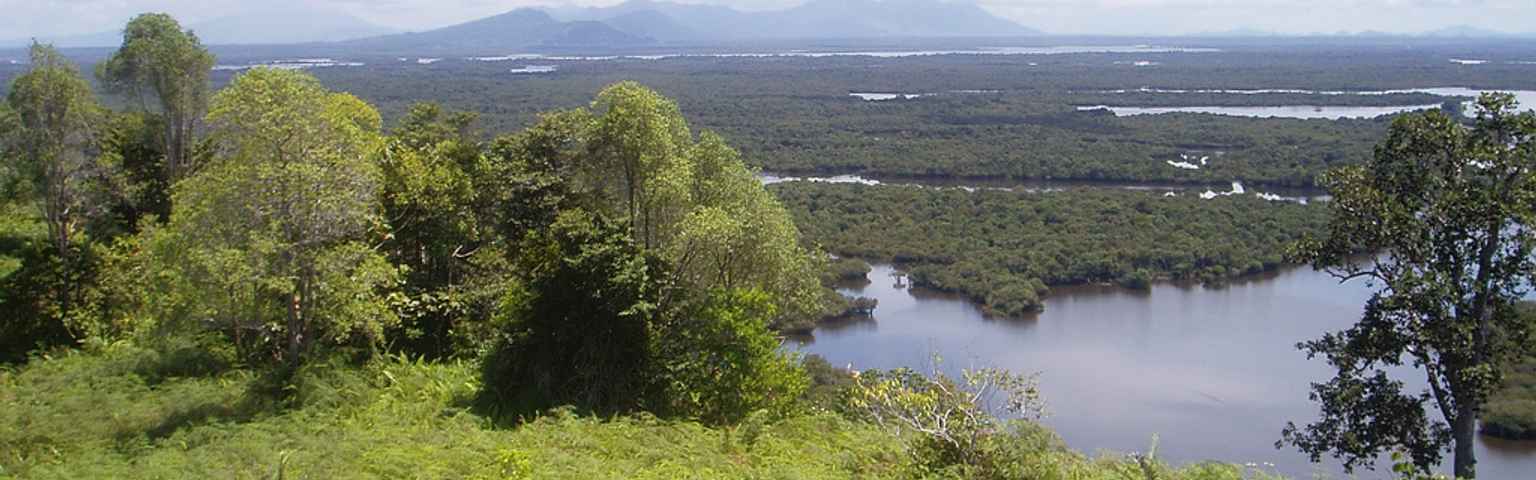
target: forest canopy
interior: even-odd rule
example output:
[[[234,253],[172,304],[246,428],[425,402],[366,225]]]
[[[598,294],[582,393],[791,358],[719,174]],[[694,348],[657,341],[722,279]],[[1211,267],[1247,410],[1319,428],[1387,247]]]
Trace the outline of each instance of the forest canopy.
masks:
[[[1043,309],[1042,297],[1050,286],[1112,282],[1135,289],[1148,289],[1152,280],[1167,279],[1219,282],[1238,276],[1275,269],[1285,264],[1282,252],[1286,245],[1325,226],[1326,208],[1241,195],[1206,199],[1187,193],[1172,197],[1156,192],[1104,189],[1083,189],[1049,192],[1027,192],[789,182],[771,186],[796,217],[808,239],[838,255],[898,263],[908,266],[915,285],[965,294],[997,315],[1015,316]]]

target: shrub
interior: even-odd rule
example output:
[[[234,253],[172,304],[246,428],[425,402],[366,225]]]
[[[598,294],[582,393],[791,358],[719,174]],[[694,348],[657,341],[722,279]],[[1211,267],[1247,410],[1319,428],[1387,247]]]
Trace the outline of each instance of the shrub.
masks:
[[[631,240],[626,229],[599,216],[575,210],[563,213],[547,232],[531,236],[522,249],[521,269],[528,277],[525,284],[508,290],[499,321],[505,325],[502,345],[486,359],[483,370],[489,405],[510,415],[563,405],[574,405],[586,410],[608,412],[629,411],[643,404],[647,390],[646,373],[650,372],[653,323],[662,286],[642,250]]]
[[[711,424],[736,423],[756,411],[764,411],[778,417],[789,413],[809,384],[809,379],[795,358],[779,350],[779,341],[768,327],[776,313],[771,297],[759,290],[713,291],[701,302],[670,322],[656,338],[657,380],[663,384],[667,404],[664,411],[687,418],[696,418]]]
[[[923,472],[928,473],[953,469],[985,471],[995,469],[999,460],[989,445],[999,436],[1006,435],[1010,428],[992,413],[997,409],[1029,418],[1039,418],[1044,408],[1034,375],[1021,375],[998,369],[963,370],[958,380],[939,370],[941,360],[935,355],[931,373],[924,374],[911,369],[860,372],[850,399],[852,408],[873,422],[903,434],[911,435],[907,448],[913,466]],[[1001,404],[997,404],[998,396],[1003,396]]]

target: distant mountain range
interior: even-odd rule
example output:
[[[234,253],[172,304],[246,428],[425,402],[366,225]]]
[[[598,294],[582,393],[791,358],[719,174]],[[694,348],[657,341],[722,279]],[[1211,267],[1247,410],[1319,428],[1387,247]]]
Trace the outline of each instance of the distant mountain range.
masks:
[[[286,10],[281,12],[257,13],[226,17],[185,25],[197,34],[204,44],[221,45],[285,44],[335,41],[375,36],[397,32],[398,30],[376,25],[356,17],[332,11],[300,11]],[[38,40],[62,47],[95,47],[118,46],[122,41],[121,30],[88,34],[38,38]],[[21,46],[31,43],[29,38],[0,39],[0,46]]]
[[[757,12],[744,12],[721,6],[683,4],[650,0],[632,0],[612,7],[569,7],[544,9],[553,16],[564,21],[605,21],[632,34],[651,37],[661,41],[672,40],[671,30],[656,32],[652,25],[670,24],[682,27],[682,40],[702,37],[719,39],[792,38],[936,37],[1037,35],[1041,32],[998,17],[969,2],[934,0],[810,0],[798,6],[782,10]]]
[[[545,45],[628,45],[649,43],[654,40],[621,31],[603,22],[582,20],[563,22],[555,19],[544,11],[533,9],[520,9],[502,14],[424,32],[410,32],[353,40],[344,43],[355,47],[386,50],[412,49],[425,50],[481,50],[486,51]]]
[[[589,7],[525,8],[478,20],[424,32],[388,35],[346,42],[359,47],[389,49],[482,49],[488,51],[538,46],[639,46],[657,44],[677,44],[746,39],[913,37],[1012,36],[1036,35],[1040,32],[992,15],[971,3],[939,0],[811,0],[799,6],[777,11],[745,12],[725,7],[642,0],[633,0],[611,7]]]
[[[726,41],[793,39],[855,39],[909,37],[993,37],[1042,35],[1039,31],[992,14],[968,0],[808,0],[797,6],[778,10],[749,12],[718,5],[689,4],[654,0],[631,0],[614,6],[524,8],[451,26],[405,34],[337,11],[313,7],[299,7],[266,14],[247,14],[190,24],[207,45],[330,43],[341,47],[396,51],[479,51],[497,53],[529,47],[624,47],[658,45],[704,45]],[[1510,34],[1468,26],[1456,26],[1412,35],[1369,32],[1305,35],[1310,37],[1499,38],[1536,38],[1536,34]],[[115,46],[121,43],[120,31],[39,39],[63,47]],[[1188,37],[1276,37],[1292,35],[1247,28],[1192,34]],[[0,39],[0,47],[24,46],[30,38]]]

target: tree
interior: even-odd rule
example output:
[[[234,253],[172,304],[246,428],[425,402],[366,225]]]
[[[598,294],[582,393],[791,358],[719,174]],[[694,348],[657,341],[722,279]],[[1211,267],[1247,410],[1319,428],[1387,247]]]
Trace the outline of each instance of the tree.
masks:
[[[218,150],[214,161],[199,173],[175,185],[173,199],[176,206],[160,258],[177,265],[180,283],[189,289],[189,318],[216,318],[215,327],[228,329],[238,346],[266,347],[271,355],[295,367],[314,343],[378,342],[383,328],[395,320],[382,295],[395,284],[397,272],[374,248],[382,232],[379,199],[380,172],[373,158],[381,144],[379,115],[372,107],[350,95],[326,91],[315,78],[300,72],[256,68],[240,76],[214,98],[208,119]]]
[[[699,290],[761,289],[775,297],[778,315],[774,325],[781,327],[823,314],[820,279],[822,257],[801,246],[800,235],[787,212],[720,136],[705,131],[696,142],[675,102],[634,82],[623,82],[604,89],[592,105],[596,113],[580,140],[586,144],[586,155],[577,158],[575,189],[595,196],[615,217],[625,219],[638,245],[659,252],[674,267],[678,280]]]
[[[526,278],[524,286],[508,290],[499,322],[505,325],[502,345],[485,362],[485,383],[495,405],[518,412],[569,404],[598,412],[621,412],[640,408],[649,397],[652,337],[663,285],[655,265],[629,237],[626,228],[604,218],[579,210],[564,211],[547,231],[533,234],[523,245],[519,266]]]
[[[1344,280],[1363,279],[1381,287],[1367,302],[1362,319],[1353,327],[1298,346],[1312,356],[1323,356],[1338,374],[1327,383],[1314,384],[1312,397],[1322,405],[1322,419],[1305,427],[1287,426],[1282,440],[1319,459],[1326,452],[1342,459],[1347,469],[1371,463],[1387,450],[1405,450],[1417,467],[1426,470],[1438,463],[1447,445],[1454,445],[1454,475],[1475,478],[1474,445],[1477,419],[1491,390],[1500,384],[1501,366],[1530,347],[1528,327],[1517,319],[1516,304],[1528,291],[1533,280],[1536,204],[1536,113],[1517,113],[1512,95],[1493,94],[1480,97],[1478,117],[1470,129],[1438,110],[1398,118],[1368,164],[1337,169],[1323,178],[1335,199],[1329,204],[1333,215],[1326,238],[1305,240],[1297,246],[1297,257]],[[1424,371],[1429,390],[1414,395],[1383,369],[1406,362]],[[1433,405],[1446,423],[1432,420],[1424,405]],[[1360,262],[1352,254],[1377,251],[1375,258]]]
[[[8,134],[7,170],[19,177],[40,206],[47,226],[49,242],[58,258],[68,269],[77,256],[73,252],[75,242],[89,220],[101,210],[102,202],[97,198],[104,172],[97,160],[97,125],[104,114],[89,86],[73,65],[51,46],[34,43],[30,48],[31,64],[29,71],[16,79],[6,100],[13,113],[2,115],[17,125]],[[58,299],[60,316],[68,316],[74,285],[67,284]]]
[[[200,121],[208,106],[209,74],[215,62],[215,57],[204,48],[195,34],[189,30],[183,30],[178,22],[167,13],[146,13],[134,18],[125,26],[122,46],[104,62],[98,65],[97,76],[110,89],[131,94],[142,104],[146,103],[145,95],[152,95],[164,119],[161,125],[165,157],[164,170],[167,183],[174,183],[192,174],[199,166],[192,148]]]
[[[499,246],[494,232],[478,216],[478,177],[486,177],[484,183],[505,182],[509,179],[487,172],[487,162],[471,130],[473,114],[449,112],[434,104],[415,104],[386,142],[378,162],[384,175],[381,193],[383,213],[391,231],[383,247],[392,262],[405,268],[404,299],[396,306],[401,318],[400,330],[390,344],[411,353],[436,357],[476,353],[490,335],[486,323],[473,320],[489,318],[502,291]]]
[[[719,290],[710,293],[701,300],[668,315],[654,340],[659,372],[655,375],[665,391],[666,404],[663,408],[666,412],[715,424],[735,423],[760,410],[781,415],[789,412],[809,385],[809,379],[797,360],[780,350],[780,342],[768,327],[775,316],[773,299],[766,293],[756,290]]]
[[[617,206],[617,210],[627,222],[639,244],[647,249],[659,246],[671,230],[666,227],[682,218],[685,206],[691,202],[688,196],[690,166],[687,151],[692,142],[692,136],[675,103],[657,93],[634,82],[622,82],[604,89],[593,103],[593,108],[599,113],[592,123],[583,179]]]
[[[140,219],[152,216],[162,221],[170,216],[170,187],[163,170],[165,155],[160,136],[160,117],[140,112],[116,112],[106,121],[101,143],[102,150],[100,163],[112,173],[108,178],[107,190],[111,197],[108,205],[111,233],[131,232],[137,229]]]

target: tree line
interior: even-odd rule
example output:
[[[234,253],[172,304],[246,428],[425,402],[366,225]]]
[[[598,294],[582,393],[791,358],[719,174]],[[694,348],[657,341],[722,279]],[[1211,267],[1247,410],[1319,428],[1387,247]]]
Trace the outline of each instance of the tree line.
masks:
[[[809,239],[838,255],[900,263],[909,268],[913,284],[965,294],[997,315],[1016,316],[1044,309],[1042,297],[1052,286],[1108,282],[1145,290],[1154,280],[1170,279],[1217,283],[1236,276],[1272,270],[1286,264],[1283,254],[1286,245],[1322,228],[1328,215],[1324,206],[1265,201],[1249,195],[1204,200],[1190,193],[1168,198],[1161,193],[1091,188],[1056,192],[1020,192],[788,182],[771,186],[793,213]]]

